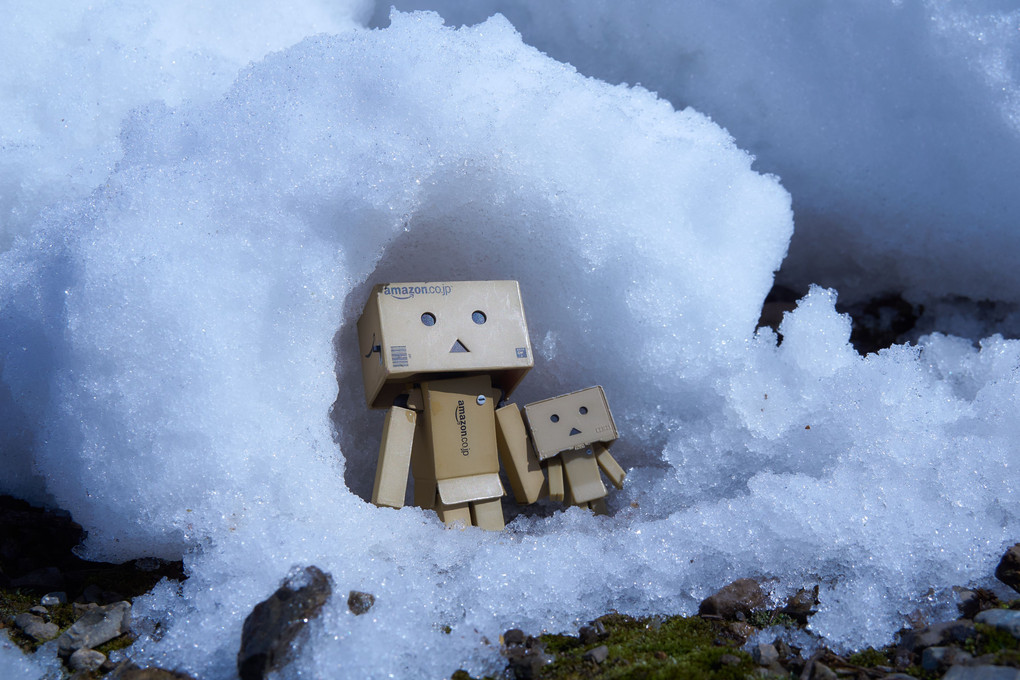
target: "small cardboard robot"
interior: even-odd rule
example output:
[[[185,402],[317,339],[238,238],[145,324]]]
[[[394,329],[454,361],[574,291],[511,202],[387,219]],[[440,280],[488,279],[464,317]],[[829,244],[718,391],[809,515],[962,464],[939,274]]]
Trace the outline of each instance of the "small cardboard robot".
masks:
[[[460,522],[490,530],[501,530],[504,526],[500,498],[505,494],[498,474],[501,459],[517,501],[527,503],[537,501],[545,480],[539,461],[529,447],[527,433],[518,408],[513,404],[497,408],[533,366],[533,355],[517,281],[460,281],[383,284],[374,286],[358,324],[365,392],[369,407],[387,409],[372,497],[373,504],[397,508],[402,507],[410,469],[414,479],[414,505],[435,510],[446,524]]]
[[[600,468],[616,487],[622,489],[625,472],[609,452],[609,447],[619,436],[602,387],[596,386],[526,405],[524,409],[534,448],[548,475],[548,493],[550,498],[589,508],[598,514],[607,514],[605,499],[607,491],[601,479]]]

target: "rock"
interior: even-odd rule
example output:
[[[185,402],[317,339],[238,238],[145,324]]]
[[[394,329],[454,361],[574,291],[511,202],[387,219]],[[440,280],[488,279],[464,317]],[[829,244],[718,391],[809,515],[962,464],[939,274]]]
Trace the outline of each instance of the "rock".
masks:
[[[56,606],[67,602],[67,596],[65,592],[61,591],[53,592],[44,595],[41,599],[40,604],[44,606]]]
[[[988,665],[970,666],[962,666],[959,665],[951,667],[947,673],[943,676],[943,680],[1020,680],[1020,669],[1008,667]]]
[[[959,590],[958,594],[959,600],[958,607],[961,614],[964,618],[973,618],[982,611],[989,609],[998,607],[999,603],[998,597],[991,591],[987,589],[979,588],[974,590],[964,589]]]
[[[758,644],[753,647],[751,651],[753,660],[760,666],[768,667],[779,661],[779,653],[775,646],[771,644]]]
[[[729,624],[729,628],[733,635],[740,639],[741,643],[742,644],[759,630],[747,622],[735,621]]]
[[[1017,543],[1007,550],[1001,559],[995,571],[995,577],[1014,590],[1020,591],[1020,543]]]
[[[504,635],[505,654],[508,659],[507,674],[516,680],[530,680],[537,678],[542,668],[553,660],[544,653],[544,649],[538,639],[532,636],[527,636],[519,629],[510,629]]]
[[[932,625],[918,631],[911,631],[904,635],[899,646],[902,649],[912,652],[917,652],[925,648],[935,646],[943,646],[954,643],[961,643],[976,635],[976,631],[972,622],[965,620],[957,620]]]
[[[526,637],[524,633],[521,629],[509,629],[504,635],[504,644],[508,647],[513,646],[524,645]]]
[[[238,672],[241,680],[262,680],[268,672],[279,668],[287,663],[292,642],[303,629],[309,620],[317,616],[332,592],[329,576],[313,565],[289,575],[279,589],[268,598],[255,606],[243,624],[241,643],[237,658]]]
[[[49,616],[49,612],[46,607],[39,605],[31,607],[28,611],[32,614],[45,618]]]
[[[814,662],[811,674],[812,680],[838,680],[838,677],[836,673],[826,665],[819,662]]]
[[[584,660],[592,661],[598,664],[603,663],[608,657],[609,651],[607,645],[601,645],[586,652],[583,656]]]
[[[762,607],[765,603],[765,596],[757,582],[746,578],[737,580],[721,589],[713,595],[702,601],[699,607],[699,615],[706,616],[714,616],[729,620],[736,620],[738,612],[748,617],[752,610]]]
[[[143,669],[130,662],[125,662],[119,666],[105,677],[105,680],[196,680],[191,676],[180,672],[170,671],[156,667],[145,668]]]
[[[989,609],[978,614],[975,618],[975,622],[993,626],[998,629],[1008,632],[1015,638],[1020,638],[1020,611],[1015,610],[997,609]]]
[[[57,637],[59,633],[59,628],[56,624],[46,622],[40,617],[34,614],[28,613],[23,613],[16,616],[13,623],[27,636],[39,642],[44,642]]]
[[[917,680],[915,677],[904,673],[894,673],[882,676],[881,680]]]
[[[819,589],[816,585],[812,590],[802,589],[792,596],[788,598],[785,606],[781,611],[797,621],[799,624],[806,624],[809,616],[815,613],[814,607],[818,604],[818,597]]]
[[[943,670],[951,665],[958,664],[965,665],[973,659],[971,655],[956,647],[945,647],[938,646],[926,648],[922,654],[921,661],[921,666],[924,670],[931,671]]]
[[[349,610],[356,615],[360,615],[369,611],[374,604],[376,598],[372,594],[360,591],[350,590],[347,603]]]
[[[130,627],[131,604],[123,601],[89,610],[61,635],[57,642],[58,654],[66,659],[75,651],[82,648],[93,648],[128,632]]]
[[[106,656],[100,652],[92,649],[82,648],[73,652],[68,660],[68,665],[72,670],[82,672],[89,672],[97,670],[101,667],[106,660]]]

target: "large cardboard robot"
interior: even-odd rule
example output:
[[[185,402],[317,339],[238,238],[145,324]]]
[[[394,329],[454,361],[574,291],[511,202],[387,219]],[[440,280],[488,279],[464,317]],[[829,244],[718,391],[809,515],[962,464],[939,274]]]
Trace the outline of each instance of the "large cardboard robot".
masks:
[[[387,409],[372,498],[376,505],[402,508],[410,469],[414,479],[414,505],[434,509],[446,524],[461,522],[493,531],[504,528],[500,498],[505,494],[498,474],[501,459],[517,501],[530,504],[539,498],[545,479],[541,466],[531,447],[520,411],[514,403],[496,408],[513,391],[533,365],[533,355],[518,284],[514,281],[462,281],[385,284],[374,286],[358,324],[365,392],[369,407]]]

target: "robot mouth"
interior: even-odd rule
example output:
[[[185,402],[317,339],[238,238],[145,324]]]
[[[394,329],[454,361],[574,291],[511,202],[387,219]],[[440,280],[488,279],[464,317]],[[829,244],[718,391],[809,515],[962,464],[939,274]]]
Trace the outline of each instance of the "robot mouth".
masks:
[[[458,338],[455,342],[449,351],[449,353],[469,353],[470,351]]]
[[[581,431],[576,428],[572,428],[573,429],[569,432],[570,436],[581,434],[582,434]]]

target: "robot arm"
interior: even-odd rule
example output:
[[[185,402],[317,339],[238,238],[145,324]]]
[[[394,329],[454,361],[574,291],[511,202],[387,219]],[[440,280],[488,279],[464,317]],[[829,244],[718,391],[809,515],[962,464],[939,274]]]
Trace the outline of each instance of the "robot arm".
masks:
[[[529,441],[520,411],[515,404],[509,404],[496,410],[496,426],[499,455],[515,497],[519,503],[533,503],[537,501],[545,481],[540,463]]]
[[[624,480],[626,473],[618,463],[611,455],[607,446],[600,442],[593,445],[594,451],[599,468],[605,473],[612,483],[618,489],[622,489]]]
[[[372,501],[374,505],[396,508],[402,508],[407,485],[417,414],[414,410],[393,405],[387,412],[380,446],[372,497]]]

